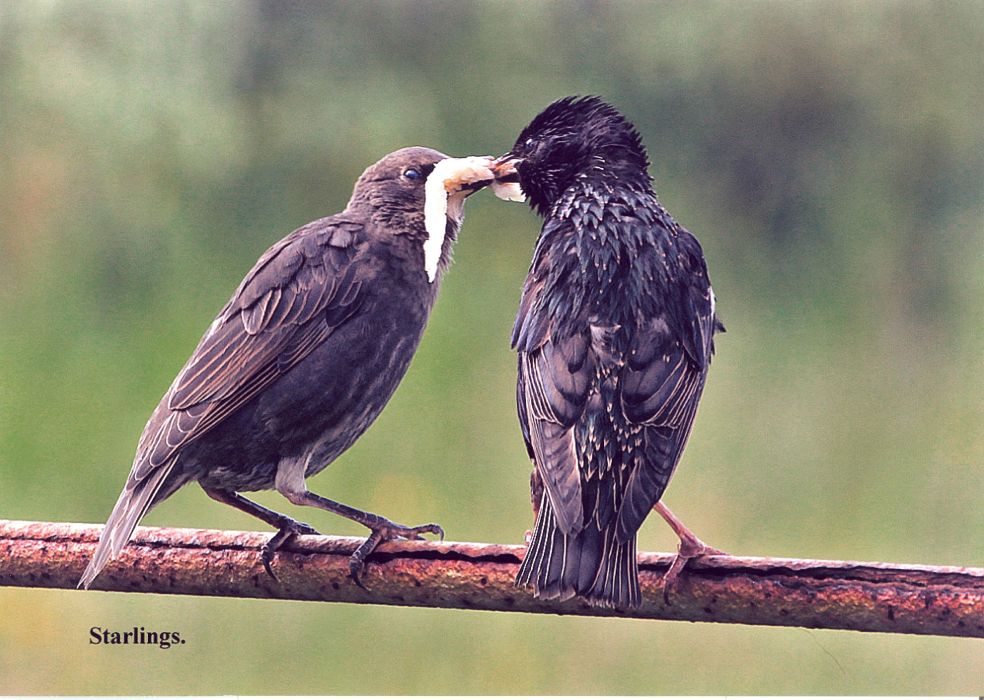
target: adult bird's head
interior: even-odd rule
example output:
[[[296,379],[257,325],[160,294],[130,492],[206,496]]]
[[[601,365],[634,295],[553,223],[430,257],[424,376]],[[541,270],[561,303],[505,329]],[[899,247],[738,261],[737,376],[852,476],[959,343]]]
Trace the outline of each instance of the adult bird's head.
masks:
[[[440,263],[447,264],[450,253],[450,245],[455,240],[463,219],[464,199],[492,180],[488,159],[473,159],[482,162],[475,165],[468,159],[453,159],[438,151],[422,147],[409,147],[390,153],[365,170],[356,183],[348,207],[349,211],[357,210],[378,224],[376,230],[383,232],[391,239],[382,243],[399,243],[414,259],[423,256],[423,266],[430,282],[434,281]]]
[[[549,105],[524,128],[512,149],[497,160],[494,170],[499,180],[508,180],[514,171],[532,207],[542,216],[546,216],[558,197],[579,178],[590,178],[594,174],[603,178],[618,177],[628,183],[636,183],[644,187],[649,187],[648,157],[637,130],[617,109],[595,96],[562,98]]]

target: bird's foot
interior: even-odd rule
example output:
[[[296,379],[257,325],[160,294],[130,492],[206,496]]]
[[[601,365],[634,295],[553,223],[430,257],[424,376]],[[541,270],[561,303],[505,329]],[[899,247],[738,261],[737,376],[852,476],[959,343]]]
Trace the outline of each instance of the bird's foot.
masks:
[[[350,576],[357,585],[365,590],[370,590],[362,582],[361,577],[365,570],[367,558],[378,546],[384,542],[396,539],[421,540],[424,534],[431,534],[436,535],[443,541],[445,534],[442,527],[434,523],[411,527],[384,520],[381,524],[375,524],[370,535],[363,544],[358,547],[351,557],[349,562]]]
[[[276,581],[280,581],[272,570],[272,560],[276,551],[297,535],[316,535],[321,534],[308,524],[287,518],[280,525],[280,530],[264,546],[261,551],[261,561],[268,575]]]
[[[710,555],[724,555],[724,552],[705,543],[688,530],[681,537],[678,551],[666,573],[663,577],[662,586],[664,602],[669,605],[669,595],[670,591],[689,561]]]

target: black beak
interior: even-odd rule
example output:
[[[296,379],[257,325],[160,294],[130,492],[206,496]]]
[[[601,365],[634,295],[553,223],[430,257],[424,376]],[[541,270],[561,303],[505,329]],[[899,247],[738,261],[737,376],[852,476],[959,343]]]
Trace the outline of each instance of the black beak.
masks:
[[[522,158],[517,158],[508,153],[493,161],[491,169],[494,175],[494,181],[500,183],[519,183],[519,176],[516,167],[518,163],[522,162]],[[492,184],[493,180],[482,180],[463,185],[459,191],[466,192],[466,198],[486,187]]]
[[[509,152],[496,160],[492,166],[492,170],[497,181],[502,183],[519,182],[519,175],[516,167],[521,163],[523,159],[516,157]]]

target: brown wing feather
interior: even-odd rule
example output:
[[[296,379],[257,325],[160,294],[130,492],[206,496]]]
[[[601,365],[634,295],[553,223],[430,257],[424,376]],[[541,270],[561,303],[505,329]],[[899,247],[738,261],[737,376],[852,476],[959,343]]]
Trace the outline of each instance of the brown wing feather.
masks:
[[[335,224],[328,218],[299,229],[264,254],[200,342],[152,418],[137,450],[141,471],[166,463],[181,447],[209,430],[302,360],[356,309],[361,284],[349,264],[356,254],[357,240],[351,225]],[[332,235],[340,230],[345,245],[337,246]]]

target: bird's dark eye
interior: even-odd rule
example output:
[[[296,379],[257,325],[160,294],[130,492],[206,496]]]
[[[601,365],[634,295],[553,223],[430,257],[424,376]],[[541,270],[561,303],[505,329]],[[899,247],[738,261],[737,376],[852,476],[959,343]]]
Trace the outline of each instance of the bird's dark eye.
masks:
[[[403,177],[411,181],[417,181],[423,178],[421,171],[415,168],[407,168],[403,173]]]
[[[527,138],[524,144],[524,145],[527,150],[531,150],[535,144],[534,138],[530,137],[532,138]]]

